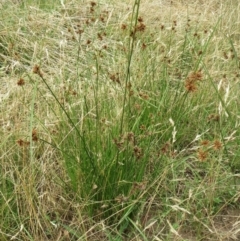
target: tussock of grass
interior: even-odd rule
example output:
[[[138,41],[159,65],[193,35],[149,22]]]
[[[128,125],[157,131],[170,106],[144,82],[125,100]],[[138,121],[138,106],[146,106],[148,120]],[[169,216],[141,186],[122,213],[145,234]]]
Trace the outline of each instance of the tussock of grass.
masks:
[[[239,92],[239,5],[237,1],[212,1],[210,5],[204,1],[135,1],[126,2],[61,1],[54,3],[27,0],[29,1],[5,1],[1,2],[0,59],[1,87],[0,91],[1,113],[0,119],[1,131],[0,153],[1,159],[0,240],[39,240],[229,240],[239,238],[239,114],[238,96]]]

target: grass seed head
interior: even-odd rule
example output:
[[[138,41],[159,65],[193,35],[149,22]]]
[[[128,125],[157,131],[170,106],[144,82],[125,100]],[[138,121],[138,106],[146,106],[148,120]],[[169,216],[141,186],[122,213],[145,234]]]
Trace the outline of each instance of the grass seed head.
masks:
[[[91,7],[95,7],[96,6],[96,2],[92,1],[90,3]]]
[[[210,141],[208,140],[202,140],[200,144],[202,146],[208,146],[210,143]]]
[[[35,127],[32,131],[32,141],[37,142],[38,140],[38,134],[36,129]]]
[[[199,161],[204,162],[206,161],[208,156],[208,152],[203,150],[204,149],[199,149],[197,153],[197,154]]]
[[[141,22],[139,23],[143,22],[143,18],[142,17],[138,17],[138,22]]]
[[[121,27],[122,30],[126,30],[127,29],[127,25],[126,24],[122,24]]]
[[[23,78],[20,78],[17,83],[18,86],[22,86],[25,85],[25,82]]]
[[[43,75],[41,71],[39,66],[37,65],[36,64],[33,68],[33,73],[34,73],[40,76],[41,77],[43,77]]]
[[[213,149],[217,151],[221,149],[222,148],[222,144],[219,140],[215,140],[213,143]]]
[[[137,146],[136,146],[132,149],[134,150],[134,154],[137,159],[139,159],[143,156],[143,152],[141,148]]]
[[[192,82],[187,80],[185,84],[185,87],[188,92],[196,92],[197,91],[197,87],[195,83]]]
[[[17,142],[18,146],[22,147],[26,147],[30,145],[30,142],[22,140],[23,139],[21,139],[17,140]]]
[[[198,72],[194,72],[190,73],[185,81],[185,87],[188,92],[193,92],[197,91],[197,83],[198,81],[202,81],[203,77],[202,73],[200,72],[202,71],[196,71]]]

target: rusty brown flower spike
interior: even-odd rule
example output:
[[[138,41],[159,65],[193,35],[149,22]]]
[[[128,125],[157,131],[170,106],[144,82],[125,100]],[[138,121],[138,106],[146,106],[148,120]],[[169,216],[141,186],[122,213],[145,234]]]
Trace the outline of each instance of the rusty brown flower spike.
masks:
[[[22,86],[26,83],[25,82],[23,78],[20,78],[17,83],[18,86]]]
[[[19,139],[18,141],[17,139],[17,144],[21,147],[25,147],[30,145],[30,142],[22,140],[23,139]]]
[[[214,150],[220,150],[222,148],[222,144],[219,140],[215,140],[213,143],[213,146]]]
[[[202,140],[200,144],[203,146],[208,146],[210,143],[210,141],[208,140]]]
[[[121,27],[122,30],[124,30],[128,27],[127,26],[126,24],[122,24]]]
[[[188,77],[186,78],[185,83],[185,87],[188,92],[195,92],[197,89],[197,82],[202,80],[203,79],[203,75],[202,75],[201,71],[196,71],[198,72],[194,72],[190,73]]]
[[[201,149],[199,149],[197,155],[199,160],[202,162],[206,161],[206,160],[208,156],[208,152]]]
[[[197,72],[190,73],[190,76],[189,74],[188,79],[194,82],[199,81],[201,81],[203,77],[203,73],[202,75],[201,71],[197,71]]]
[[[143,18],[141,17],[139,17],[138,20],[138,22],[143,22]]]
[[[139,25],[136,26],[135,31],[143,32],[146,28],[146,25],[142,23],[144,22],[140,22]]]
[[[35,127],[32,131],[32,141],[37,142],[38,140],[38,134],[36,129]]]
[[[36,64],[33,68],[33,73],[34,73],[40,76],[41,77],[43,77],[43,75],[41,71],[39,66],[37,65]]]
[[[92,7],[96,6],[96,2],[92,1],[90,3],[91,7]]]
[[[186,90],[189,92],[195,92],[197,90],[197,86],[193,83],[187,81],[185,85]]]

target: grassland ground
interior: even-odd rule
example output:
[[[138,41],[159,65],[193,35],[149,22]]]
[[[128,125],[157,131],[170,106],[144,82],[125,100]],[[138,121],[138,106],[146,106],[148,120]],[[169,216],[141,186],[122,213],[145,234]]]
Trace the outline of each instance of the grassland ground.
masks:
[[[240,5],[237,0],[187,1],[173,0],[151,1],[143,0],[103,1],[69,0],[50,1],[42,0],[1,0],[0,5],[0,225],[0,240],[48,241],[81,241],[107,240],[118,241],[227,241],[240,239],[240,135],[239,124],[240,64],[239,60],[240,42]]]

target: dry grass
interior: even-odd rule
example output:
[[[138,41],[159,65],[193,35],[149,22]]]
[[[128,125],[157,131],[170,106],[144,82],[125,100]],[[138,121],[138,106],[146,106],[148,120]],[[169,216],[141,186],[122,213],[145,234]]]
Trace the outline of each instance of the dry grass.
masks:
[[[0,190],[0,240],[124,240],[128,241],[147,240],[209,240],[213,241],[238,240],[240,236],[239,194],[239,100],[239,6],[238,1],[190,1],[141,1],[135,27],[132,12],[134,1],[90,2],[65,1],[47,6],[47,2],[41,1],[36,4],[30,1],[1,1],[0,6],[1,11],[0,48],[0,113],[1,133],[0,150],[1,167]],[[93,174],[90,164],[81,169],[72,170],[67,164],[72,160],[80,166],[88,155],[96,158],[94,164],[100,175]],[[74,132],[76,124],[81,136]],[[65,112],[71,116],[72,124]],[[119,179],[114,179],[119,173]]]

